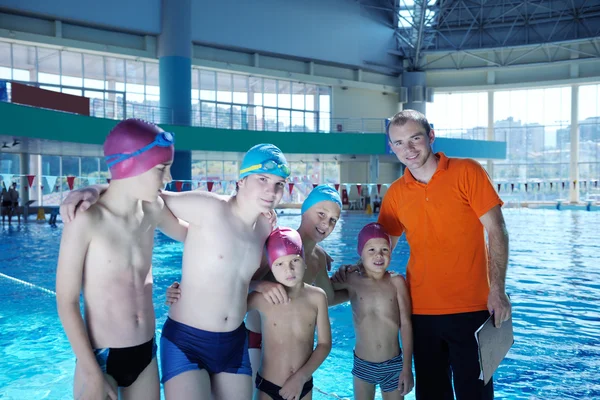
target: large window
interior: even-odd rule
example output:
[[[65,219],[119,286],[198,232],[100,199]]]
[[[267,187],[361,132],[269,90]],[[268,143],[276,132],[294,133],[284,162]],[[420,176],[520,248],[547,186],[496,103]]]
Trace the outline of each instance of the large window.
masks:
[[[319,86],[304,83],[212,71],[194,68],[192,72],[192,98],[193,124],[201,126],[232,129],[264,130],[286,132],[304,132],[329,131],[331,115],[331,88],[327,86]]]
[[[464,139],[469,139],[486,140],[487,122],[488,124],[487,92],[473,92],[471,93],[436,93],[434,99],[434,103],[427,103],[426,108],[427,118],[434,128],[437,136]]]

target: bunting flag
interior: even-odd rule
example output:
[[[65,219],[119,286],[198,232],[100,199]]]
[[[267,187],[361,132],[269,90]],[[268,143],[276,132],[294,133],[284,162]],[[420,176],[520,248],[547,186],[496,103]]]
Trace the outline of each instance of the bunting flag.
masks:
[[[497,184],[497,191],[500,192],[501,188],[501,184]]]
[[[333,186],[335,186],[335,190],[338,191],[339,191],[340,184],[338,183],[337,183]]]
[[[537,184],[537,188],[539,192],[540,190],[541,185],[539,181]]]
[[[550,182],[550,188],[552,191],[553,187],[553,182]]]
[[[35,175],[27,175],[27,176],[29,187],[30,189],[32,186],[34,181]]]
[[[359,196],[363,195],[362,194],[362,190],[361,192],[362,186],[361,184],[357,184],[357,186],[356,184]]]
[[[524,185],[526,193],[528,190],[528,183],[526,183]]]
[[[288,185],[289,194],[291,195],[292,193],[293,187],[294,189],[294,184],[293,182],[289,182]]]
[[[214,182],[212,181],[207,181],[207,188],[209,192],[212,192]]]
[[[380,195],[382,184],[377,184],[377,191],[378,195]]]
[[[351,185],[349,184],[344,184],[344,187],[348,195],[350,193]]]
[[[69,190],[73,190],[74,184],[75,176],[67,176],[67,181],[69,189]]]
[[[111,179],[112,178],[107,178],[107,183],[109,183],[110,185]]]
[[[511,192],[514,191],[515,185],[514,183],[511,183]]]
[[[565,188],[565,182],[563,182],[565,181],[561,182],[562,188],[563,191]]]
[[[88,184],[91,185],[95,185],[97,181],[97,178],[95,177],[88,177]]]
[[[175,187],[177,192],[181,192],[183,183],[182,181],[175,181]]]
[[[315,183],[312,184],[313,188],[313,189],[317,187],[319,185]]]
[[[577,186],[577,182],[575,179],[573,182],[573,187],[575,190]]]
[[[598,181],[594,181],[594,187],[597,187],[598,185]]]
[[[57,176],[46,176],[46,180],[48,184],[48,187],[52,190],[50,191],[54,191],[56,186],[56,182],[58,178]]]
[[[583,181],[583,184],[584,188],[587,188],[587,181]]]

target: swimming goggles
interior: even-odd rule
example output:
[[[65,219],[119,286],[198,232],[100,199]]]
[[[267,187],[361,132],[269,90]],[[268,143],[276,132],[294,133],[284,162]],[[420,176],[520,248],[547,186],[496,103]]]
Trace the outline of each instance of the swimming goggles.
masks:
[[[268,160],[260,164],[256,164],[240,170],[239,173],[242,174],[253,171],[261,170],[267,172],[274,170],[278,167],[286,176],[290,176],[291,170],[287,164],[280,163],[274,160]]]
[[[139,149],[132,153],[119,153],[111,155],[105,156],[105,159],[108,167],[110,168],[116,164],[123,161],[141,154],[155,147],[169,147],[174,145],[174,133],[168,132],[159,132],[156,136],[154,141],[147,145]]]

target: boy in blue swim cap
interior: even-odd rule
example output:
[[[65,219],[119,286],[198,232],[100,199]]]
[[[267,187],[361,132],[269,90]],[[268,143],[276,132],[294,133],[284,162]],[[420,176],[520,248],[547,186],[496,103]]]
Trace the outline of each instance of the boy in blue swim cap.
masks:
[[[246,154],[240,166],[240,175],[235,196],[218,195],[212,192],[196,191],[179,193],[163,192],[162,197],[175,216],[190,223],[185,241],[181,283],[181,298],[171,308],[163,329],[160,346],[164,388],[167,400],[208,398],[223,399],[249,399],[253,395],[246,329],[243,322],[247,308],[247,298],[250,282],[261,262],[265,241],[273,229],[268,216],[281,199],[286,180],[290,172],[289,166],[280,149],[271,144],[260,144],[251,148]],[[83,196],[69,198],[69,203],[77,203]]]

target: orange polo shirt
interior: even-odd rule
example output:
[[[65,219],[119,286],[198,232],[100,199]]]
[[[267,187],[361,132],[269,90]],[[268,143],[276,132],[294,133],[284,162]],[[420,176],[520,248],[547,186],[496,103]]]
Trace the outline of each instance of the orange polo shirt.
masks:
[[[495,206],[503,204],[493,186],[487,173],[478,162],[470,159],[447,158],[443,153],[435,153],[439,160],[437,168],[431,180],[426,184],[416,181],[409,170],[391,185],[382,201],[378,222],[383,225],[390,235],[401,236],[404,231],[410,248],[410,256],[407,267],[407,280],[410,290],[414,314],[435,315],[459,313],[486,310],[489,291],[487,247],[484,236],[484,228],[479,218]]]

